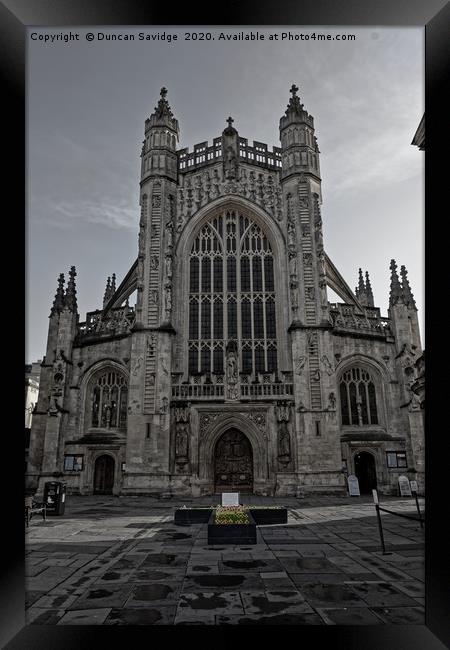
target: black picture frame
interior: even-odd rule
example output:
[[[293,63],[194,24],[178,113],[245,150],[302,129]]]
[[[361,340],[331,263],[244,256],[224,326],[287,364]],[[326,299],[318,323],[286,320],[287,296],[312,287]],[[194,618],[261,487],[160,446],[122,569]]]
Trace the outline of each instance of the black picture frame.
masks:
[[[6,164],[3,192],[5,250],[13,251],[13,260],[4,265],[3,279],[14,318],[6,318],[4,370],[8,380],[7,394],[14,399],[3,408],[7,416],[8,452],[7,475],[4,479],[3,544],[2,560],[0,645],[11,649],[88,648],[133,642],[153,640],[158,628],[152,627],[150,638],[148,628],[117,627],[25,626],[24,604],[23,441],[23,365],[18,362],[17,341],[25,341],[25,321],[22,317],[26,262],[25,242],[25,59],[27,26],[148,25],[325,25],[424,26],[426,50],[426,243],[427,340],[426,457],[427,494],[426,555],[426,626],[306,626],[293,630],[297,644],[313,643],[332,648],[434,650],[445,647],[450,638],[450,620],[448,604],[449,564],[445,530],[446,516],[445,478],[448,473],[448,454],[442,453],[448,435],[445,427],[439,426],[439,416],[445,412],[447,382],[440,380],[448,363],[444,356],[448,345],[439,345],[446,324],[441,311],[446,302],[447,284],[445,238],[439,236],[444,215],[441,204],[446,189],[445,166],[438,158],[448,127],[448,105],[444,101],[446,86],[446,66],[449,60],[448,41],[450,9],[446,0],[307,0],[282,4],[266,0],[256,3],[234,0],[217,8],[222,13],[216,16],[200,5],[189,3],[179,6],[135,0],[92,0],[85,2],[70,0],[8,0],[0,5],[0,40],[3,52],[0,60],[3,96],[2,145]],[[189,628],[159,628],[165,634],[181,634],[188,642]],[[275,640],[283,630],[263,628],[262,632]],[[201,644],[202,628],[196,626],[191,639]],[[234,628],[221,628],[220,636],[229,640]],[[249,631],[258,638],[262,630],[257,626]],[[217,629],[206,629],[219,640]],[[9,202],[9,210],[5,206],[5,197]]]

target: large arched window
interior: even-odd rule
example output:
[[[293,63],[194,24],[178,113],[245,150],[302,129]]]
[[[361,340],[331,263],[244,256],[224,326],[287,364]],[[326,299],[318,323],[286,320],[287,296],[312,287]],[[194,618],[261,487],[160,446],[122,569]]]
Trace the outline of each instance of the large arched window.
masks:
[[[227,341],[236,340],[240,356],[241,371],[246,374],[277,371],[276,323],[275,308],[274,262],[271,246],[262,229],[249,217],[231,209],[209,220],[200,230],[193,243],[189,260],[189,358],[189,373],[223,373]]]
[[[377,406],[375,384],[368,370],[356,366],[347,370],[342,374],[340,382],[340,391],[341,413],[342,425],[348,425],[361,426],[365,425],[378,424]]]
[[[90,415],[89,426],[93,428],[126,428],[128,390],[126,376],[114,369],[110,368],[104,369],[95,374],[89,385],[90,387],[88,397],[90,404]]]

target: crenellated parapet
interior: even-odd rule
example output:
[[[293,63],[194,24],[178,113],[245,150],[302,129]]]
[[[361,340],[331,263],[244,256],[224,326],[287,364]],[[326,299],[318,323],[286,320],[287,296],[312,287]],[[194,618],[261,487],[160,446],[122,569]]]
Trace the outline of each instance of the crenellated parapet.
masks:
[[[222,162],[223,154],[223,137],[220,136],[212,140],[212,145],[208,145],[208,141],[196,144],[191,153],[187,147],[177,151],[178,159],[178,169],[180,174],[185,174],[195,170],[202,169],[216,162]],[[238,153],[240,161],[265,169],[272,170],[281,170],[281,147],[273,146],[271,152],[267,145],[257,141],[253,141],[253,146],[249,144],[248,139],[238,136]]]

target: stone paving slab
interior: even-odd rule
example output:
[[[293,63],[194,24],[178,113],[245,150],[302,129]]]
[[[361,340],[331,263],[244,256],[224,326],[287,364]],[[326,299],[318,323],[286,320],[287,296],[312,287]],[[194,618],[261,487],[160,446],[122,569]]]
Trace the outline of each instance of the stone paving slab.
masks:
[[[99,609],[82,610],[76,611],[78,610],[67,611],[63,617],[58,621],[57,625],[100,625],[104,623],[111,610],[108,608],[97,608]]]
[[[326,624],[337,625],[379,625],[384,623],[370,608],[364,607],[355,607],[347,608],[317,608],[317,611]]]
[[[218,497],[185,500],[181,503],[171,499],[166,501],[142,497],[68,497],[65,517],[49,523],[34,519],[26,531],[27,621],[34,625],[326,625],[424,624],[424,532],[416,521],[400,520],[390,513],[382,515],[388,554],[383,554],[379,543],[376,517],[371,500],[334,497],[274,499],[248,495],[248,505],[283,505],[289,508],[288,524],[257,527],[257,544],[244,546],[208,546],[206,525],[174,526],[173,511],[182,504],[209,505],[218,503]],[[386,507],[404,513],[414,511],[411,500],[385,497]]]
[[[116,609],[112,609],[104,622],[105,625],[173,625],[175,616],[175,606],[167,607],[156,607],[152,605],[144,609],[136,608],[130,609],[126,608]]]

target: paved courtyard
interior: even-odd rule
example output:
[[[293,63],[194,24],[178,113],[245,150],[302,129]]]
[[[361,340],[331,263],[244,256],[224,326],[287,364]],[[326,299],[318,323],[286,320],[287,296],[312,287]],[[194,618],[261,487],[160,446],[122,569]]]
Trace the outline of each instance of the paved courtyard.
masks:
[[[359,625],[424,624],[424,532],[417,521],[389,514],[382,515],[387,554],[382,555],[373,501],[368,497],[269,498],[245,496],[243,502],[250,505],[285,505],[288,509],[288,523],[284,525],[259,526],[256,546],[207,546],[207,524],[176,526],[173,522],[174,509],[183,505],[190,507],[218,504],[218,497],[157,500],[145,497],[83,497],[69,496],[64,516],[48,516],[46,523],[38,514],[34,516],[26,533],[26,557],[27,625],[205,625],[262,624]],[[406,498],[383,498],[382,506],[403,514],[417,515],[414,500]]]

